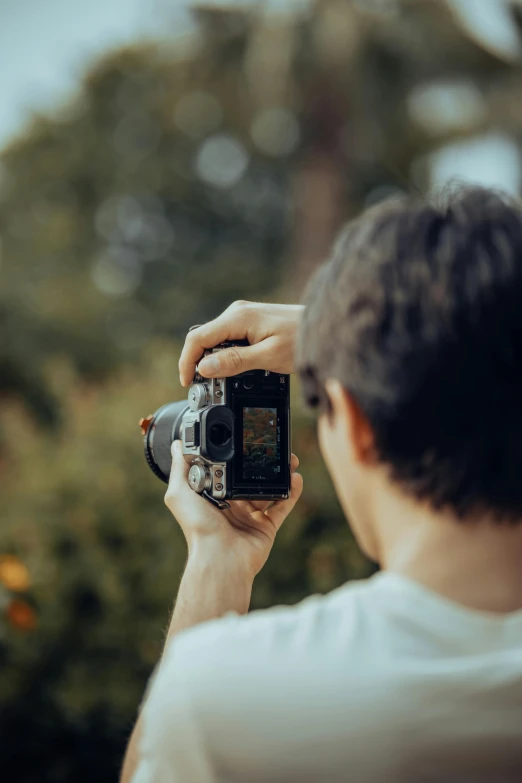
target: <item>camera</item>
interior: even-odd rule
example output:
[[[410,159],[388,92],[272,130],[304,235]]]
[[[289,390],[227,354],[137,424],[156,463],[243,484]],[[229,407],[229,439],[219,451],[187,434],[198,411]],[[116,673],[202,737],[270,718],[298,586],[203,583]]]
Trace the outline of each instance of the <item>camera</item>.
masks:
[[[207,379],[200,376],[197,370],[188,394],[188,400],[168,403],[140,422],[144,438],[145,457],[153,473],[168,484],[171,467],[171,445],[174,439],[181,439],[184,457],[190,465],[188,480],[192,489],[220,508],[227,508],[229,499],[244,499],[271,500],[287,498],[290,493],[291,428],[290,423],[290,380],[288,375],[259,370],[244,372],[232,377]],[[204,353],[205,355],[234,346],[249,345],[247,341],[227,341]]]

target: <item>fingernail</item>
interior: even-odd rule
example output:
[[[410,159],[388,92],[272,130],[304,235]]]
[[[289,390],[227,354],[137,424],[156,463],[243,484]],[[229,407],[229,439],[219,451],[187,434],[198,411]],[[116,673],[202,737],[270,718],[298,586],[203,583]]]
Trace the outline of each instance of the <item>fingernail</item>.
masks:
[[[198,366],[198,371],[203,375],[208,376],[218,372],[219,370],[219,362],[216,356],[208,356],[201,360]]]
[[[171,451],[172,456],[176,456],[180,451],[181,447],[181,440],[177,439],[172,442]]]

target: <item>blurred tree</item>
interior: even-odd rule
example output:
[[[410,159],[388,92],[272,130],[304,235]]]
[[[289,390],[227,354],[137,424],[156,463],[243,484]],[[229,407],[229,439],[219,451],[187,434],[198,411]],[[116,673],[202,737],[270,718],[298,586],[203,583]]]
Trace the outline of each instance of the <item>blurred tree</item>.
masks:
[[[338,226],[363,205],[391,193],[410,189],[412,165],[449,139],[493,127],[521,135],[519,65],[501,58],[469,38],[446,3],[430,0],[383,4],[318,0],[294,15],[212,7],[198,9],[198,34],[168,51],[145,47],[110,54],[87,76],[81,93],[52,118],[37,118],[25,135],[3,154],[0,181],[0,232],[4,261],[1,271],[2,342],[0,362],[10,368],[0,389],[27,395],[27,366],[37,381],[46,355],[65,352],[87,377],[102,377],[119,362],[140,355],[152,335],[181,335],[192,322],[210,318],[235,298],[262,298],[277,289],[285,256],[291,259],[285,275],[287,297],[298,297],[313,268],[327,253]],[[456,88],[461,98],[458,123],[431,121],[437,101],[446,109]],[[53,421],[52,403],[43,390],[40,417]],[[427,177],[417,164],[414,187],[426,189]],[[17,335],[15,353],[9,346],[11,334]],[[475,112],[461,110],[475,99]]]
[[[93,68],[75,99],[50,118],[39,118],[0,159],[0,414],[2,507],[0,518],[0,728],[4,768],[16,768],[19,781],[113,781],[140,695],[161,646],[161,633],[186,555],[181,535],[162,504],[162,486],[146,469],[135,424],[140,415],[183,393],[175,381],[179,340],[189,325],[212,317],[236,298],[296,300],[313,267],[325,256],[338,226],[362,207],[413,188],[424,191],[429,183],[429,155],[447,142],[495,129],[521,139],[520,67],[517,59],[503,56],[470,33],[450,4],[433,0],[369,1],[317,0],[283,13],[209,6],[196,11],[196,34],[168,48],[136,47],[111,54]],[[324,591],[371,570],[351,539],[318,454],[313,424],[294,399],[294,441],[305,479],[305,496],[280,533],[275,550],[255,585],[253,607],[296,601],[311,591]],[[34,420],[55,427],[48,432],[34,427]]]

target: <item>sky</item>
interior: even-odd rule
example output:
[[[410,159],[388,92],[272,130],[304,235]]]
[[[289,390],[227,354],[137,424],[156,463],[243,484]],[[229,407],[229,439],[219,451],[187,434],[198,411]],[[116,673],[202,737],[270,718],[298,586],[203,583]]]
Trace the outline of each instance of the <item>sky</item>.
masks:
[[[186,10],[187,3],[182,0],[87,0],[0,0],[0,148],[16,135],[33,111],[50,110],[74,91],[81,77],[95,58],[112,48],[142,39],[160,37],[166,28],[174,33],[189,29]]]
[[[113,48],[139,40],[183,34],[190,30],[188,10],[191,0],[71,0],[0,0],[0,150],[21,131],[34,111],[50,111],[71,94],[96,57]],[[476,143],[464,156],[460,148],[434,158],[435,179],[442,180],[453,167],[458,177],[518,190],[518,166],[513,167],[514,153],[509,140],[491,136],[483,145]],[[520,56],[520,45],[506,11],[506,0],[448,0],[470,34],[497,53],[509,59]],[[264,0],[265,4],[278,7],[305,5],[310,0]],[[228,4],[244,5],[255,0],[227,0]],[[376,5],[394,0],[363,0]],[[220,0],[206,0],[207,3],[216,3]],[[491,164],[496,157],[499,166]]]

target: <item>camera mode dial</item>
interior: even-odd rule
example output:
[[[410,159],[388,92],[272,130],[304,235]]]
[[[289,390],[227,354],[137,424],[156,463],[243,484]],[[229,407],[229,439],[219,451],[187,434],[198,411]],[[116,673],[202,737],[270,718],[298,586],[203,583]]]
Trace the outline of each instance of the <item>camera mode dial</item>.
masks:
[[[188,398],[189,406],[191,411],[196,411],[208,405],[210,400],[210,392],[208,384],[194,384],[190,387]]]
[[[194,464],[190,469],[188,477],[189,484],[193,490],[201,494],[203,491],[211,488],[211,478],[210,471],[205,466],[198,464]]]

